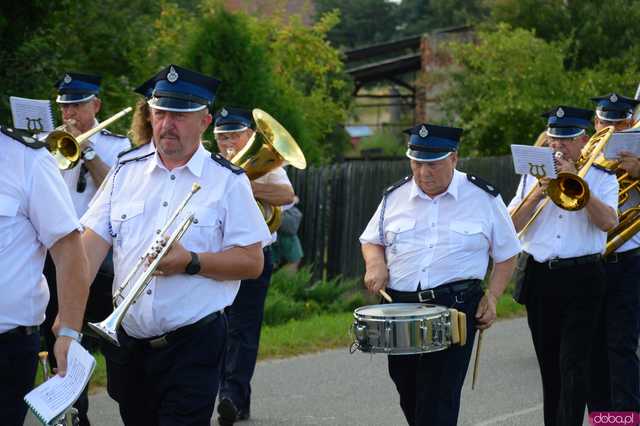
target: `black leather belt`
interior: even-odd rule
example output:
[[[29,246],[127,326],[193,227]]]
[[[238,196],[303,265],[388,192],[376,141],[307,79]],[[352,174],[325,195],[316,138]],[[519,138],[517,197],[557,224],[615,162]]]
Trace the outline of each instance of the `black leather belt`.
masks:
[[[431,289],[413,292],[407,292],[399,291],[388,288],[386,290],[392,298],[394,302],[409,303],[421,303],[435,300],[438,297],[445,295],[455,294],[467,291],[472,288],[479,287],[482,281],[478,279],[474,279],[470,280],[464,280],[447,283]]]
[[[640,247],[633,249],[623,252],[615,252],[611,253],[604,258],[606,263],[617,263],[623,259],[636,256],[640,256]]]
[[[596,254],[588,255],[570,258],[559,258],[551,259],[544,263],[550,270],[577,266],[586,264],[595,263],[602,259],[602,255],[598,253]]]
[[[12,329],[0,334],[0,339],[7,337],[14,336],[28,336],[37,333],[39,330],[39,326],[19,326],[13,329]]]
[[[158,337],[147,339],[132,339],[137,343],[146,345],[153,349],[160,349],[165,347],[172,343],[181,339],[220,318],[222,315],[221,311],[218,311],[206,316],[194,323],[180,328]]]

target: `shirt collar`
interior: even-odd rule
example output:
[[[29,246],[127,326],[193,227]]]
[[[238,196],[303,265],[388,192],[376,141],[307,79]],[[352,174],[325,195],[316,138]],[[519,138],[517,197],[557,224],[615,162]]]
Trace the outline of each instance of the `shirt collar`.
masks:
[[[174,169],[175,170],[186,168],[196,177],[201,177],[205,161],[210,155],[203,146],[201,142],[196,151],[185,165]],[[159,156],[157,149],[156,148],[152,161],[150,161],[145,171],[145,174],[150,174],[156,167],[165,170],[167,170]]]
[[[429,200],[442,197],[448,194],[452,196],[457,201],[460,181],[463,174],[457,170],[454,169],[452,179],[446,191],[433,198],[430,197],[422,191],[414,179],[412,179],[410,193],[409,198],[412,199],[418,197]]]

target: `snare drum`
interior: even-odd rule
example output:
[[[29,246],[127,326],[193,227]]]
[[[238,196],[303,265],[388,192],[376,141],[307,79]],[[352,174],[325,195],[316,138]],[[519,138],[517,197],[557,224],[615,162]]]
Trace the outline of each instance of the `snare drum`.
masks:
[[[412,303],[392,303],[366,306],[358,308],[354,311],[354,322],[352,326],[352,330],[355,337],[354,346],[363,352],[378,353],[385,353],[391,355],[401,355],[434,352],[446,349],[452,344],[452,324],[451,311],[446,307],[435,305]]]

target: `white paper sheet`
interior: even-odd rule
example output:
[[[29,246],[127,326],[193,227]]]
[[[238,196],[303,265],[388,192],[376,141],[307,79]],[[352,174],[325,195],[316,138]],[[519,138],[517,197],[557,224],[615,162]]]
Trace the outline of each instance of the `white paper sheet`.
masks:
[[[54,127],[51,105],[49,100],[39,100],[10,96],[10,102],[13,119],[14,128],[27,130],[34,133],[53,131]]]
[[[531,175],[540,178],[542,177],[557,178],[557,173],[554,160],[554,150],[548,147],[537,147],[526,145],[521,145],[513,144],[511,148],[513,158],[515,173],[523,175]]]

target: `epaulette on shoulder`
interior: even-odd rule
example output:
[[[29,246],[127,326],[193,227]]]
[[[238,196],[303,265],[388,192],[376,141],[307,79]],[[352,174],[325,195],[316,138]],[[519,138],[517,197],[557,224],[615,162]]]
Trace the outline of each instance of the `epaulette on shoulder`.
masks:
[[[5,135],[13,139],[30,148],[34,149],[38,149],[47,146],[47,143],[43,141],[40,141],[34,137],[28,132],[24,130],[19,129],[15,129],[3,126],[0,126],[0,131]]]
[[[127,138],[127,136],[125,135],[117,134],[110,131],[106,129],[102,129],[100,132],[102,135],[114,137],[119,138]]]
[[[497,188],[488,182],[481,178],[475,175],[471,174],[467,174],[467,179],[473,184],[480,188],[494,197],[498,196],[500,192]]]
[[[615,174],[615,169],[613,170],[596,163],[593,163],[592,165],[593,167],[602,171],[609,174]]]
[[[120,167],[121,166],[129,163],[147,159],[156,153],[154,152],[152,152],[150,153],[129,159],[124,160],[119,162]]]
[[[121,152],[117,155],[118,160],[119,159],[125,155],[126,155],[139,149],[145,146],[146,146],[146,144],[142,144],[142,145],[135,146],[127,150],[125,150]]]
[[[245,173],[244,169],[240,167],[235,165],[228,160],[224,158],[221,154],[217,153],[212,153],[211,156],[212,159],[222,166],[229,169],[230,170],[235,174],[239,175]]]
[[[411,174],[407,176],[396,182],[390,186],[386,188],[383,192],[383,196],[387,196],[392,192],[408,182],[412,179],[412,175]]]

